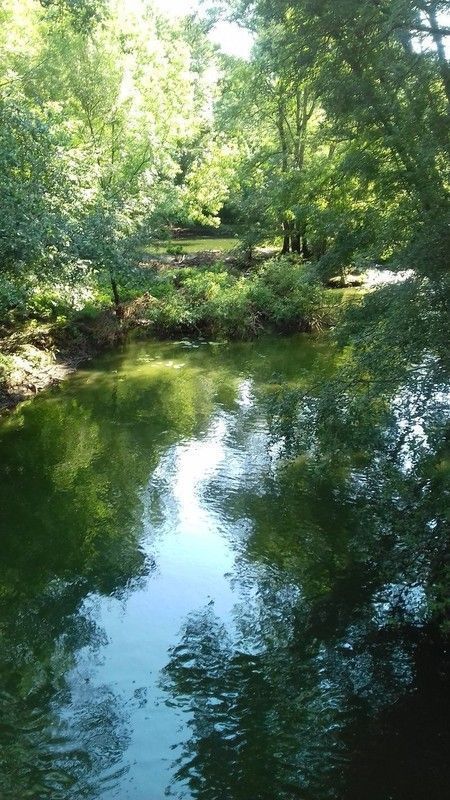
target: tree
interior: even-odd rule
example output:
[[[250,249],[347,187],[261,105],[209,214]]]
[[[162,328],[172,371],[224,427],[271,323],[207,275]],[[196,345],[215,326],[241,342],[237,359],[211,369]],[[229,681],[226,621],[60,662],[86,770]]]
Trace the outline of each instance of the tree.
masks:
[[[236,182],[232,186],[230,204],[242,224],[244,239],[253,244],[279,236],[283,239],[283,254],[292,250],[309,258],[309,248],[306,235],[308,195],[308,182],[305,175],[313,159],[312,145],[317,134],[318,121],[315,94],[308,69],[301,75],[295,74],[283,63],[280,26],[273,24],[261,34],[256,43],[252,62],[248,64],[239,60],[229,59],[225,61],[221,96],[217,105],[218,122],[232,139],[239,154]]]
[[[431,9],[431,4],[397,0],[334,3],[327,0],[317,3],[307,0],[293,5],[282,1],[270,4],[262,1],[255,3],[240,3],[240,10],[247,10],[249,23],[257,31],[277,26],[280,32],[279,49],[283,54],[283,72],[296,76],[297,85],[302,86],[305,69],[312,71],[315,96],[326,115],[326,126],[330,144],[336,143],[334,155],[341,153],[347,174],[358,182],[364,160],[371,168],[372,193],[381,198],[388,190],[387,204],[394,208],[393,216],[397,219],[398,255],[404,250],[405,259],[433,242],[435,270],[444,269],[449,210],[445,171],[448,154],[448,107],[445,84],[446,66],[442,72],[444,53],[442,43],[446,30],[438,21],[438,7]],[[415,36],[422,30],[436,37],[436,51],[419,53],[415,45]],[[403,221],[408,215],[411,219],[407,231],[403,230]],[[352,170],[346,152],[349,146],[353,157]],[[423,23],[423,13],[428,13],[429,23]]]
[[[211,78],[215,55],[202,26],[192,19],[173,24],[158,15],[150,4],[129,10],[121,3],[92,4],[87,0],[42,2],[27,0],[26,14],[16,13],[14,0],[8,0],[3,12],[5,46],[2,64],[4,102],[14,102],[19,116],[32,119],[36,133],[40,124],[40,146],[34,133],[29,135],[32,145],[22,172],[16,169],[6,190],[36,199],[32,223],[42,239],[39,265],[31,246],[27,255],[27,268],[41,271],[43,263],[56,265],[44,233],[47,227],[44,210],[52,208],[53,238],[69,260],[90,263],[93,269],[108,274],[115,306],[120,309],[120,283],[130,266],[138,261],[142,244],[177,219],[216,221],[220,205],[227,192],[227,173],[218,165],[227,148],[214,129],[210,111],[216,83]],[[63,187],[57,199],[51,181],[59,171]],[[32,180],[35,184],[34,196],[30,191]]]

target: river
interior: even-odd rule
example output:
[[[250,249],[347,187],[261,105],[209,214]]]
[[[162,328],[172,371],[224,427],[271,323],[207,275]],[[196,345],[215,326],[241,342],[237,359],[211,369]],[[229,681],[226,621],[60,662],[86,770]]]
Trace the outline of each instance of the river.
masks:
[[[0,424],[0,492],[2,552],[0,575],[0,796],[5,800],[79,800],[162,800],[166,797],[207,800],[406,800],[445,797],[445,717],[433,648],[412,635],[385,633],[386,606],[355,542],[354,504],[335,485],[301,470],[280,475],[284,443],[272,409],[281,388],[296,388],[334,368],[327,342],[300,336],[247,343],[136,343],[98,359],[57,388],[18,408]],[[420,615],[421,596],[414,596],[415,610]]]

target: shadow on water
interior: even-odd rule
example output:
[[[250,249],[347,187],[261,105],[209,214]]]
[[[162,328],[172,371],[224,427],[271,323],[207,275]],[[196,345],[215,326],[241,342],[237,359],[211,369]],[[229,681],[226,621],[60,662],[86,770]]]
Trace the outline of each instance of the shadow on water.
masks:
[[[231,346],[181,343],[135,345],[99,360],[59,389],[20,408],[0,426],[1,563],[0,568],[0,796],[6,800],[20,798],[161,800],[163,796],[209,800],[289,800],[445,798],[448,785],[441,644],[428,630],[422,587],[396,583],[377,547],[365,502],[348,491],[347,471],[335,463],[325,475],[307,469],[301,460],[281,473],[277,465],[282,443],[271,413],[271,399],[283,389],[311,386],[334,366],[325,342],[295,338]]]

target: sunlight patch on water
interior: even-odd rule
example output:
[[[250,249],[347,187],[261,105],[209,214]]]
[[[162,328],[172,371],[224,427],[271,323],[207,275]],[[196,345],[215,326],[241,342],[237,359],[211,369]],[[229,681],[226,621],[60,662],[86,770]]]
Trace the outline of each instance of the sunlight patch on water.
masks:
[[[369,269],[365,274],[364,286],[369,289],[378,288],[384,285],[402,283],[414,277],[414,272],[412,269],[395,272],[391,270],[383,269]]]

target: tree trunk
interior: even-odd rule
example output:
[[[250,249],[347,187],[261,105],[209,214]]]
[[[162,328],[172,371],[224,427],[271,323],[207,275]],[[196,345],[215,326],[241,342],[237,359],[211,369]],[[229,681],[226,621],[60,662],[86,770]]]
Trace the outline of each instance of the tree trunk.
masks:
[[[289,233],[285,234],[283,238],[283,244],[281,252],[282,255],[288,254],[290,251],[290,237]]]
[[[439,28],[439,24],[437,10],[437,3],[431,1],[428,12],[428,17],[432,31],[432,35],[436,48],[438,60],[441,76],[445,91],[448,103],[450,104],[450,67],[447,58],[444,40],[444,38]]]
[[[301,251],[302,255],[305,260],[309,260],[311,258],[312,254],[305,234],[303,234],[302,237],[302,244]]]
[[[314,250],[314,254],[315,260],[319,261],[325,254],[327,250],[328,243],[326,237],[320,239],[315,246]]]
[[[110,272],[110,278],[112,293],[117,315],[120,316],[119,312],[121,304],[118,288],[117,282],[114,276]]]
[[[301,254],[301,237],[299,232],[295,231],[292,235],[291,239],[292,243],[292,252],[295,253]]]
[[[289,223],[285,221],[282,223],[283,231],[283,244],[281,252],[282,255],[289,254],[291,247],[291,227]]]
[[[285,101],[282,90],[278,98],[278,118],[277,123],[282,153],[282,171],[283,175],[286,175],[288,171],[288,145],[285,127],[285,120],[286,116]],[[284,255],[290,252],[290,245],[291,227],[286,220],[282,224],[284,234],[283,239],[283,245],[281,254]]]

